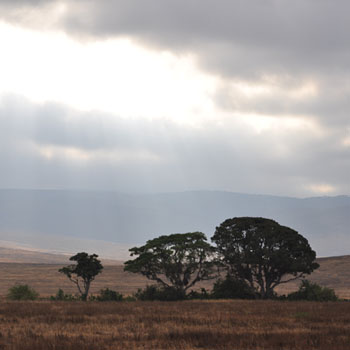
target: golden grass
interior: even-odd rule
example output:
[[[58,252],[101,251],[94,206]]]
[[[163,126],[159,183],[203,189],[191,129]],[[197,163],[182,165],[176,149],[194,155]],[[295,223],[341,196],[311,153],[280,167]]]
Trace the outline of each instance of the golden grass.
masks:
[[[265,301],[196,301],[174,302],[118,302],[110,303],[86,302],[46,302],[0,302],[0,349],[7,350],[102,350],[137,349],[241,349],[260,350],[264,349],[323,350],[348,350],[350,342],[350,303],[345,302],[331,303]]]

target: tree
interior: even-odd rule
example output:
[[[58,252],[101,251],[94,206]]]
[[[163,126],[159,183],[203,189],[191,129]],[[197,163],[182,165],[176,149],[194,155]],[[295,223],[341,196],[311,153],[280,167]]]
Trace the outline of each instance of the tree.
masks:
[[[90,255],[86,252],[82,252],[70,257],[70,261],[75,261],[78,263],[71,265],[59,269],[59,273],[60,272],[64,274],[76,285],[79,292],[81,296],[82,300],[86,301],[89,291],[91,283],[99,273],[101,273],[103,267],[99,259],[97,259],[98,255],[94,254]]]
[[[216,243],[218,255],[221,263],[226,269],[229,275],[247,282],[251,288],[255,290],[260,298],[271,298],[274,294],[274,288],[278,285],[303,277],[305,274],[309,274],[320,265],[314,262],[317,254],[312,250],[307,240],[291,228],[279,225],[276,221],[270,219],[255,217],[239,217],[225,220],[216,230],[214,235],[211,240]]]
[[[206,242],[206,238],[204,234],[200,232],[193,232],[191,233],[164,235],[146,242],[145,246],[130,248],[131,256],[137,256],[136,259],[125,262],[125,270],[131,272],[140,273],[149,279],[157,282],[166,289],[171,289],[176,291],[180,297],[185,297],[187,290],[195,285],[197,282],[214,278],[214,270],[215,264],[211,258],[214,251],[212,246]]]

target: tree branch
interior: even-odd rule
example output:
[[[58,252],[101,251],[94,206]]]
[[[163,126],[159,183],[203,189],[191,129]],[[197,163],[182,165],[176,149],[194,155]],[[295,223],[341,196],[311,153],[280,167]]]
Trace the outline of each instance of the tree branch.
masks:
[[[280,281],[276,282],[272,285],[272,289],[273,288],[280,284],[288,283],[288,282],[296,280],[302,277],[303,277],[304,273],[300,273],[300,274],[294,277],[284,281]]]

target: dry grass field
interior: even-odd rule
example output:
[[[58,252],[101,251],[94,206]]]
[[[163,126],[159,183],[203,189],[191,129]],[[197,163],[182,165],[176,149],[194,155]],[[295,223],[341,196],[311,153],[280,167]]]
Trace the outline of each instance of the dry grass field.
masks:
[[[196,349],[303,350],[348,350],[350,342],[350,302],[323,303],[307,302],[261,301],[213,301],[153,302],[62,302],[45,300],[33,302],[9,302],[4,299],[8,289],[17,283],[26,283],[38,291],[41,297],[46,297],[56,294],[58,288],[63,288],[66,293],[76,293],[75,286],[57,270],[66,264],[64,259],[61,263],[51,264],[45,263],[26,263],[0,262],[0,269],[0,314],[0,350],[74,350],[163,349]],[[334,288],[340,297],[350,299],[350,256],[319,259],[320,269],[313,273],[310,279],[322,285]],[[111,265],[112,262],[105,262],[103,273],[97,277],[92,286],[92,293],[96,293],[101,289],[107,287],[129,295],[150,282],[138,275],[124,272],[122,265]],[[284,293],[297,289],[298,284],[288,284],[278,291]],[[39,262],[45,261],[50,256],[37,256]],[[203,286],[210,289],[211,285],[207,283]]]
[[[241,349],[260,350],[264,349],[323,350],[348,350],[350,342],[350,302],[326,303],[266,301],[195,301],[173,302],[116,302],[112,303],[96,302],[42,302],[0,302],[0,350],[65,350],[172,349]]]

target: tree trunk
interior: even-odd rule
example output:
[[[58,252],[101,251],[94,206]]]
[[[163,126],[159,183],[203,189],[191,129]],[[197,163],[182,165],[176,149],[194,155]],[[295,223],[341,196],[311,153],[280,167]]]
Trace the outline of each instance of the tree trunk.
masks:
[[[90,286],[90,282],[86,282],[85,287],[84,293],[82,293],[82,299],[83,301],[87,301],[87,299],[89,291]]]

